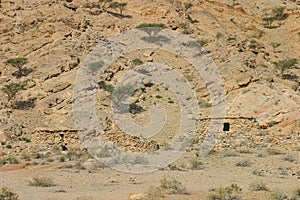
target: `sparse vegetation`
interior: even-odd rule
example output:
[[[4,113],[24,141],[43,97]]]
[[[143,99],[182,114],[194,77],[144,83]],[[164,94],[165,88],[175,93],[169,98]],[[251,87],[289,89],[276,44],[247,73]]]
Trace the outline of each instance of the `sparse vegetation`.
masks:
[[[15,77],[19,78],[23,76],[27,76],[30,72],[31,74],[32,70],[28,69],[25,67],[23,66],[28,63],[28,59],[26,58],[11,58],[13,59],[8,59],[5,63],[6,65],[10,65],[14,67],[18,70],[17,72],[12,75],[17,76]]]
[[[164,198],[164,195],[162,189],[158,187],[151,187],[147,192],[145,196],[140,199],[143,200],[157,200],[161,198]]]
[[[166,28],[166,26],[164,24],[160,23],[156,24],[158,23],[143,23],[139,25],[135,28]]]
[[[201,170],[205,167],[203,167],[203,163],[197,158],[195,158],[190,161],[192,169],[191,167],[191,169],[194,170]]]
[[[287,155],[286,158],[285,156],[283,160],[288,162],[292,162],[296,161],[295,157],[291,155]]]
[[[208,195],[208,199],[211,200],[241,200],[241,197],[237,194],[242,190],[238,185],[234,184],[230,184],[232,185],[226,187],[217,189],[213,194]]]
[[[249,160],[245,160],[243,161],[238,162],[237,161],[236,166],[241,167],[250,167],[251,166],[251,162]]]
[[[125,85],[122,85],[115,88],[114,89],[112,95],[113,93],[112,100],[115,105],[115,108],[120,112],[127,112],[130,110],[126,110],[126,106],[124,101],[129,97],[133,95],[135,90],[133,85],[129,84]]]
[[[193,32],[190,30],[190,26],[189,23],[181,23],[180,22],[179,27],[183,29],[183,32],[181,33],[186,34],[190,34]]]
[[[271,155],[280,155],[284,153],[281,151],[281,150],[273,148],[268,148],[270,149],[267,149],[268,154]]]
[[[284,73],[287,69],[290,69],[294,67],[298,62],[298,60],[294,58],[288,58],[286,59],[281,60],[277,62],[272,63],[276,66],[274,67],[278,68],[280,71],[281,77],[283,77]]]
[[[298,188],[294,190],[293,193],[293,198],[296,200],[296,199],[300,199],[300,188]]]
[[[199,103],[200,108],[207,108],[212,107],[212,104],[209,102],[203,99],[201,99],[200,98]]]
[[[66,158],[69,160],[76,160],[74,161],[83,160],[88,160],[86,159],[91,158],[91,155],[87,151],[77,148],[71,148],[73,149],[69,149],[66,155]]]
[[[267,123],[268,128],[269,127],[272,127],[277,124],[279,123],[275,121],[271,121]]]
[[[31,139],[24,137],[19,138],[20,141],[25,141],[23,142],[30,143],[31,141]]]
[[[111,2],[109,6],[109,8],[116,9],[120,10],[119,11],[119,13],[122,17],[123,16],[123,12],[127,5],[127,3],[121,2]]]
[[[18,200],[19,198],[19,197],[16,193],[12,192],[12,190],[6,187],[2,187],[0,193],[0,200]]]
[[[8,96],[8,101],[10,101],[14,99],[16,95],[20,90],[24,90],[24,89],[26,85],[25,83],[11,83],[7,85],[4,85],[3,89],[2,87],[2,91]]]
[[[270,44],[273,48],[273,52],[276,53],[276,48],[280,46],[282,44],[279,43],[273,42]]]
[[[253,35],[251,36],[257,39],[261,39],[265,34],[265,32],[259,29],[256,29]]]
[[[132,61],[133,65],[135,66],[142,65],[144,63],[141,59],[137,58],[133,60]]]
[[[234,36],[229,36],[227,39],[228,42],[235,41],[236,41],[236,37]]]
[[[288,198],[288,196],[286,194],[281,191],[277,190],[277,191],[272,192],[271,197],[273,200],[287,200]]]
[[[30,99],[23,101],[16,101],[13,106],[14,109],[23,110],[27,110],[31,108],[34,108],[35,106],[35,99],[31,98]]]
[[[111,95],[113,93],[114,87],[113,85],[105,83],[104,81],[100,81],[98,84],[100,88],[110,93]]]
[[[33,176],[32,180],[29,181],[29,185],[31,186],[40,187],[48,187],[55,186],[55,185],[52,179],[51,179],[47,177],[36,177],[38,176],[34,177]]]
[[[196,41],[202,46],[206,45],[208,42],[208,40],[204,39],[200,39]]]
[[[22,153],[20,158],[26,161],[30,161],[31,159],[30,155],[28,153],[24,152]]]
[[[182,184],[182,183],[174,179],[172,180],[168,180],[168,179],[164,177],[161,181],[160,188],[164,190],[167,190],[169,194],[188,194],[187,190],[186,189]]]
[[[277,7],[272,9],[272,15],[269,17],[267,17],[263,18],[264,23],[265,21],[264,26],[267,28],[275,28],[277,27],[272,25],[274,21],[280,21],[285,20],[288,16],[288,15],[284,13],[285,9],[285,7]]]
[[[251,183],[250,186],[250,190],[253,191],[268,191],[268,189],[266,185],[262,182],[253,182],[255,183]]]
[[[216,35],[217,40],[218,40],[224,36],[222,33],[218,32]]]
[[[104,62],[103,61],[99,61],[97,62],[93,62],[88,64],[89,68],[91,71],[91,72],[95,72],[99,70],[104,66]]]
[[[17,158],[15,156],[9,155],[10,156],[5,156],[0,158],[0,165],[11,164],[18,164],[19,162]]]

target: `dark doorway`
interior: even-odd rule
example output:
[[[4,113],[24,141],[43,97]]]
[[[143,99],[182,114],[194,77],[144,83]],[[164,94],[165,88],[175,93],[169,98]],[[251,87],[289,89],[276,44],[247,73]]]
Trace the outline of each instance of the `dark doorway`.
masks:
[[[224,123],[223,127],[223,131],[229,131],[230,129],[230,124],[228,123]]]

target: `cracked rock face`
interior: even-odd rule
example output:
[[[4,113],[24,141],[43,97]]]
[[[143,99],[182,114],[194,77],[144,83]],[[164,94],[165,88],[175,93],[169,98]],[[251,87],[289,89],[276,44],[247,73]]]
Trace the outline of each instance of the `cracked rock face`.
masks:
[[[279,74],[273,63],[287,57],[299,58],[299,36],[297,32],[300,27],[297,23],[299,8],[294,6],[298,1],[286,4],[288,17],[285,21],[280,22],[280,27],[269,29],[264,27],[262,19],[266,13],[264,9],[269,9],[265,1],[247,2],[242,0],[239,6],[232,7],[229,2],[204,2],[200,5],[196,4],[186,14],[181,4],[177,2],[171,6],[165,2],[153,1],[130,2],[124,12],[132,17],[121,19],[110,13],[115,11],[105,12],[101,10],[85,8],[82,1],[78,0],[54,1],[1,1],[0,24],[0,87],[15,82],[27,82],[26,90],[20,91],[16,97],[15,101],[27,101],[34,98],[34,106],[27,109],[8,109],[7,96],[0,90],[1,132],[13,140],[25,134],[35,133],[36,128],[42,127],[49,130],[74,129],[72,106],[72,94],[76,73],[86,57],[97,44],[106,38],[135,27],[142,22],[159,20],[173,30],[185,33],[202,43],[203,47],[214,60],[221,72],[227,94],[228,117],[239,118],[239,117],[254,118],[258,123],[258,127],[243,121],[232,122],[237,125],[232,130],[248,130],[250,125],[252,132],[259,132],[260,128],[267,129],[275,132],[280,130],[287,135],[298,131],[299,114],[300,106],[299,91],[300,73],[298,68],[288,69],[285,73],[291,79],[283,79]],[[199,118],[209,118],[210,108],[210,95],[201,77],[189,64],[167,54],[154,52],[155,50],[147,49],[119,59],[98,81],[104,81],[108,84],[114,85],[117,79],[124,72],[132,67],[132,61],[137,58],[145,62],[157,62],[168,63],[182,73],[192,84],[196,92],[202,110]],[[99,110],[103,117],[98,121],[105,125],[107,133],[112,141],[122,143],[132,150],[138,146],[145,146],[155,150],[159,142],[148,141],[148,143],[124,134],[120,135],[110,115],[111,100],[109,91],[98,95]],[[155,90],[151,90],[151,81],[144,79],[145,87],[138,90],[132,100],[139,106],[148,109],[151,104],[159,102],[159,95],[167,100],[168,109],[175,111],[170,105],[176,105],[176,100],[167,92],[158,95]],[[19,78],[12,75],[17,69],[3,64],[8,58],[25,57],[30,61],[24,66],[32,71],[28,76]],[[133,116],[141,123],[147,121],[145,116],[134,111]],[[270,43],[280,43],[279,47],[274,50]],[[205,130],[205,124],[199,130]],[[133,145],[128,144],[134,140]],[[151,98],[149,93],[153,93]]]

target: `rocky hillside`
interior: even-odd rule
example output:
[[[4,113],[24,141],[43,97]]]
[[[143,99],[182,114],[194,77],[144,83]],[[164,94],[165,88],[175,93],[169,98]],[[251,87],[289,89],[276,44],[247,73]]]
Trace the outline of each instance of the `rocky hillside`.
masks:
[[[213,59],[221,73],[226,91],[227,111],[226,120],[232,124],[230,132],[225,134],[216,148],[238,148],[244,146],[242,140],[249,142],[254,147],[265,144],[269,140],[271,146],[279,146],[290,150],[300,146],[300,60],[300,24],[300,0],[276,0],[268,1],[262,0],[250,2],[246,0],[231,1],[223,0],[181,1],[161,0],[125,1],[129,3],[122,9],[93,1],[73,0],[2,0],[0,10],[0,87],[5,89],[0,91],[0,140],[5,141],[13,147],[7,151],[17,152],[43,144],[47,149],[55,144],[63,148],[80,144],[73,120],[72,103],[72,95],[76,73],[84,59],[94,47],[104,39],[133,28],[142,23],[162,23],[169,29],[186,34],[198,41]],[[199,89],[199,96],[207,114],[201,120],[205,122],[209,119],[210,100],[204,84]],[[128,62],[134,58],[129,56],[118,61],[119,70],[107,71],[114,76],[128,66]],[[136,142],[134,138],[119,133],[110,139],[125,145],[127,141]],[[157,54],[145,56],[142,51],[140,58],[145,62],[156,62],[162,60]],[[107,107],[108,93],[100,102],[101,106]],[[198,139],[202,138],[202,130],[206,130],[205,123],[200,128]],[[32,143],[19,143],[21,138],[29,138]],[[114,127],[114,122],[105,121],[110,127]],[[157,147],[150,140],[149,144],[152,149]],[[25,58],[28,60],[9,60],[15,58]],[[185,76],[193,75],[193,72],[185,72]],[[108,131],[116,132],[115,128],[108,128]]]

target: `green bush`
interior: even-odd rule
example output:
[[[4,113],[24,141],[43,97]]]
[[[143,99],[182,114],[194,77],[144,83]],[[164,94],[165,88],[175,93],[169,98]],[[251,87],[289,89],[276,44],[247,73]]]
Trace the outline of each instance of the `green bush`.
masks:
[[[144,64],[143,63],[143,61],[141,59],[137,58],[133,60],[132,61],[133,65],[136,66]]]
[[[10,65],[11,65],[19,70],[22,70],[24,65],[28,63],[28,59],[26,58],[12,58],[14,59],[9,59],[4,63]]]
[[[111,2],[109,6],[109,8],[116,9],[120,10],[119,11],[119,14],[122,15],[123,15],[123,12],[125,8],[127,5],[127,3],[121,2]]]

